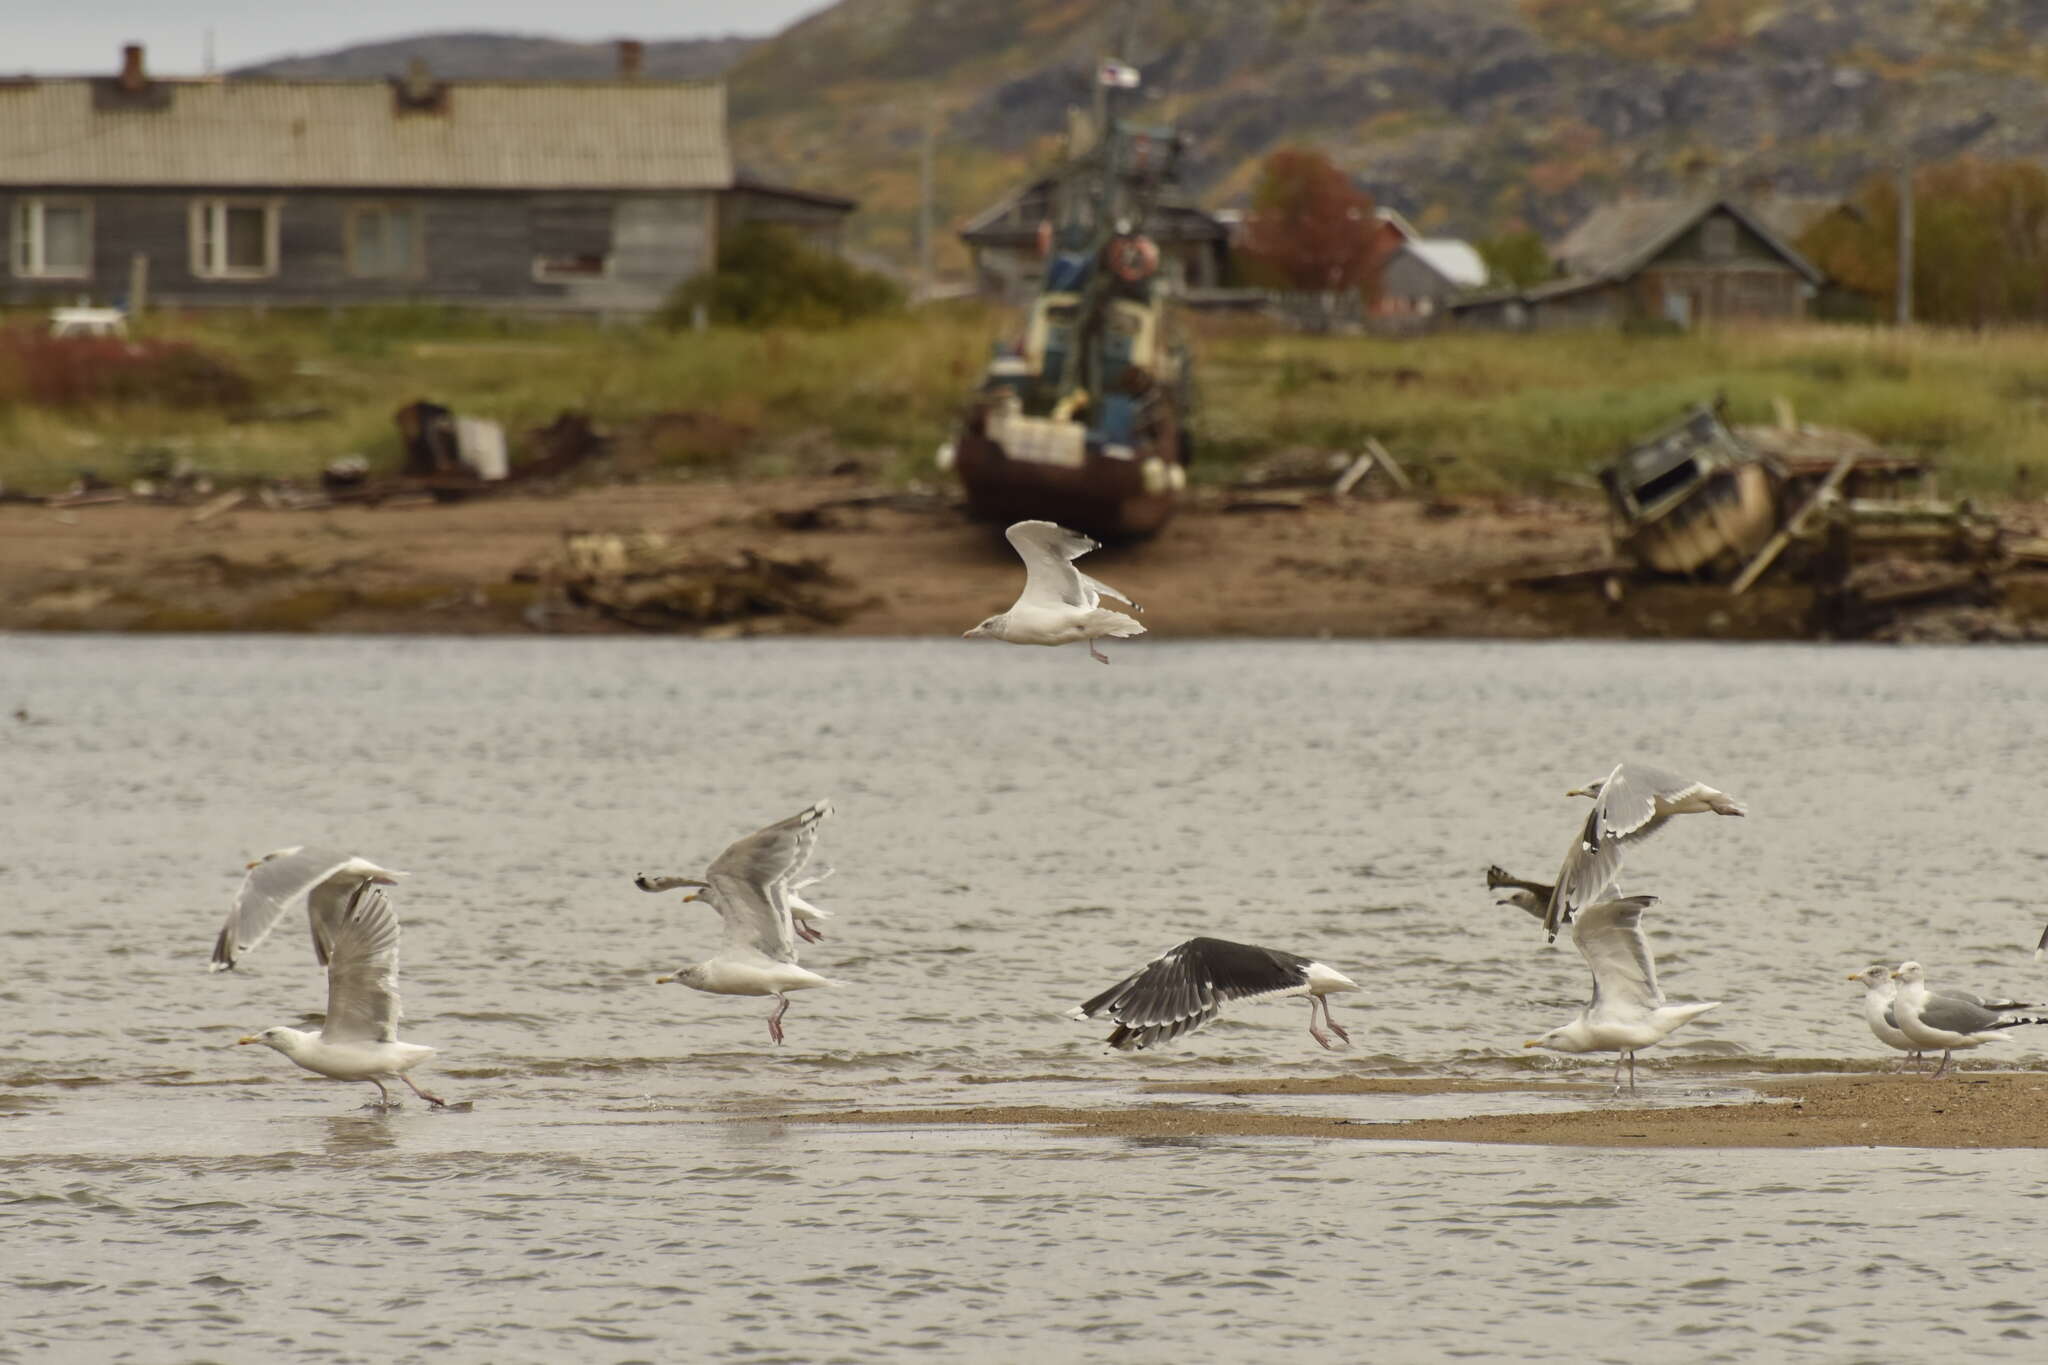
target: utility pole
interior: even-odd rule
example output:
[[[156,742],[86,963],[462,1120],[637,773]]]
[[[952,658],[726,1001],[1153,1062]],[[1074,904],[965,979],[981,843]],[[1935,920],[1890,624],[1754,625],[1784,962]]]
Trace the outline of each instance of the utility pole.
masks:
[[[918,224],[920,288],[924,298],[929,299],[935,293],[934,192],[934,169],[937,111],[936,102],[928,102],[920,162],[920,200]]]
[[[1914,181],[1915,161],[1910,148],[1902,152],[1897,188],[1898,202],[1897,278],[1895,296],[1895,322],[1900,328],[1911,326],[1914,316],[1913,279],[1914,247]]]

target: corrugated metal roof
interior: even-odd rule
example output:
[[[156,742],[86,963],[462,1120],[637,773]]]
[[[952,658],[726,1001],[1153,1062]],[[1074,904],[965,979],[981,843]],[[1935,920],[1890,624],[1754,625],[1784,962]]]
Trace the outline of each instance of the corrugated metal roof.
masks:
[[[151,89],[169,97],[162,108],[96,108],[95,89],[111,82],[72,80],[0,82],[0,185],[534,189],[711,189],[731,186],[733,172],[726,134],[725,95],[722,83],[592,82],[448,83],[440,110],[401,112],[392,82],[162,81]]]
[[[1487,283],[1488,271],[1478,251],[1463,240],[1443,238],[1422,238],[1405,242],[1402,249],[1414,255],[1449,283],[1462,288],[1479,288]]]

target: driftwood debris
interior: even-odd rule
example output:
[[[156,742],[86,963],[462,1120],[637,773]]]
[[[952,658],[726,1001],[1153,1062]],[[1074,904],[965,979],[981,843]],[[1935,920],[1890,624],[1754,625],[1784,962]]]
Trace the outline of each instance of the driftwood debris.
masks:
[[[1814,515],[1832,499],[1842,482],[1856,466],[1859,457],[1854,454],[1846,454],[1841,457],[1806,502],[1772,536],[1742,570],[1729,587],[1730,595],[1741,595],[1753,584],[1796,536],[1800,534]]]
[[[728,558],[694,555],[660,534],[566,533],[558,578],[568,600],[638,629],[654,630],[718,626],[773,617],[833,625],[846,619],[863,604],[847,600],[838,590],[845,587],[821,557],[779,561],[745,549]]]

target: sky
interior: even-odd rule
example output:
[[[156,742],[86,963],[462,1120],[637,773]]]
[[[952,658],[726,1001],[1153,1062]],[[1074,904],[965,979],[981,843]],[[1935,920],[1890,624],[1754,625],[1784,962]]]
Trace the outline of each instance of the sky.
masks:
[[[356,0],[311,4],[271,0],[0,0],[0,74],[81,74],[116,68],[123,43],[143,42],[150,70],[167,76],[202,73],[207,31],[212,30],[216,68],[226,69],[273,58],[438,31],[514,32],[589,41],[635,36],[644,40],[776,32],[801,16],[825,7],[830,0],[493,0],[487,4],[449,0]]]

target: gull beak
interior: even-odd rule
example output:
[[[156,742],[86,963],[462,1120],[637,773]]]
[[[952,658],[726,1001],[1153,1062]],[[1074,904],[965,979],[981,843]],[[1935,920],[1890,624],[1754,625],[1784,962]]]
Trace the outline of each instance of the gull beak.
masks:
[[[1588,789],[1583,787],[1570,790],[1565,793],[1568,797],[1590,797],[1594,794]]]
[[[245,870],[252,870],[261,864],[261,859],[249,861],[245,865]]]
[[[1890,978],[1895,980],[1902,979],[1900,972],[1895,970],[1890,973]]]
[[[1858,981],[1862,980],[1862,972],[1849,974],[1846,978],[1846,980],[1853,981]]]
[[[1532,1048],[1542,1046],[1541,1040],[1528,1040],[1523,1044],[1524,1048]]]
[[[981,633],[980,628],[976,627],[967,631],[963,632],[961,638],[966,639],[970,639],[979,637]]]
[[[667,975],[656,978],[654,984],[669,984],[675,981],[676,977],[672,975]]]
[[[682,903],[688,903],[701,900],[702,896],[700,891],[692,891],[682,898]]]
[[[245,1045],[260,1043],[260,1038],[255,1035],[244,1036],[237,1040],[237,1045]]]

